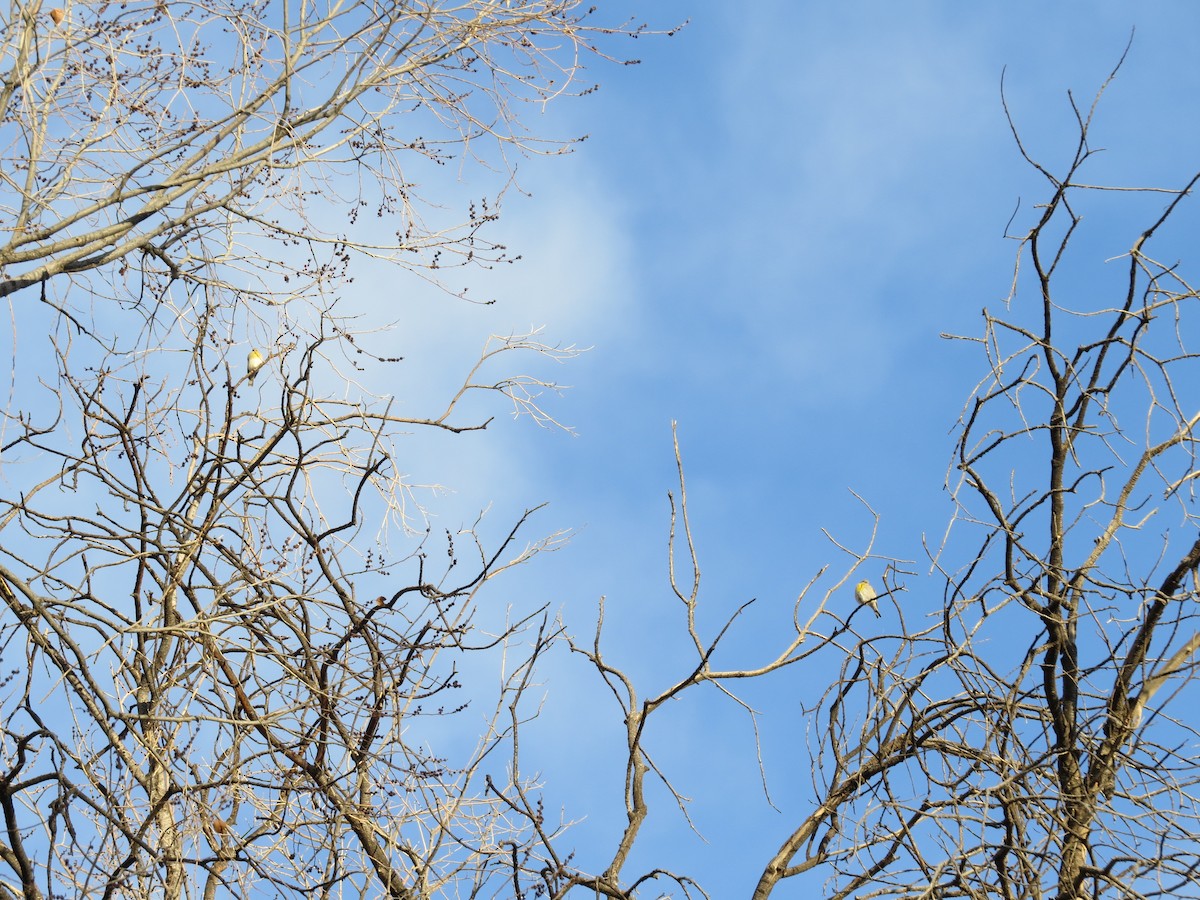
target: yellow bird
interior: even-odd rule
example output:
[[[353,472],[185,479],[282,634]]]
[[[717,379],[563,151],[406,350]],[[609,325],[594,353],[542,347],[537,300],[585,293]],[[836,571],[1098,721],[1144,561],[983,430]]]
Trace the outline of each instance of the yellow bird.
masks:
[[[259,349],[255,348],[250,350],[247,359],[247,366],[248,382],[252,384],[256,376],[258,371],[265,364],[266,358]]]
[[[867,580],[862,580],[856,585],[855,592],[856,599],[859,604],[868,605],[874,612],[877,618],[881,617],[876,600],[877,596],[876,592]]]

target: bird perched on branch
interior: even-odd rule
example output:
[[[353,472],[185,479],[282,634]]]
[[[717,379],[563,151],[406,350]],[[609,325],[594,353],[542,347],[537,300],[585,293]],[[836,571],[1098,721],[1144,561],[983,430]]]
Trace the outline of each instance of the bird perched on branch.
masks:
[[[858,603],[869,606],[873,611],[877,618],[881,617],[876,600],[877,596],[876,592],[867,580],[862,580],[856,585],[855,592],[855,596]]]
[[[259,349],[255,348],[250,350],[247,359],[247,366],[248,382],[252,384],[256,376],[258,371],[264,365],[266,358]]]

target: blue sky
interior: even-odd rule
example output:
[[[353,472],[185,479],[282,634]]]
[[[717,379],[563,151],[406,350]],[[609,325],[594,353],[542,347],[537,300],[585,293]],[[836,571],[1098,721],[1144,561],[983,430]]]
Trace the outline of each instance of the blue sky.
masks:
[[[853,489],[881,516],[876,552],[914,561],[903,603],[914,620],[940,609],[942,584],[929,576],[922,538],[938,543],[952,509],[943,487],[956,417],[985,368],[979,353],[938,333],[979,334],[982,307],[998,308],[1008,292],[1016,243],[1003,237],[1015,209],[1015,234],[1046,195],[1045,183],[1020,159],[1000,105],[1002,69],[1011,110],[1031,152],[1055,170],[1073,154],[1075,134],[1067,90],[1086,108],[1137,28],[1128,60],[1100,106],[1092,143],[1106,149],[1087,170],[1094,183],[1180,186],[1200,164],[1195,109],[1200,83],[1194,50],[1200,7],[1191,3],[761,3],[642,3],[638,17],[666,26],[690,17],[691,24],[673,38],[644,39],[626,48],[642,66],[591,68],[600,92],[531,116],[534,130],[591,136],[571,157],[523,160],[518,178],[529,199],[511,192],[496,235],[524,258],[520,265],[477,276],[472,289],[498,298],[494,308],[459,305],[414,280],[396,292],[393,273],[366,271],[353,302],[396,309],[405,368],[396,392],[415,408],[444,391],[491,333],[545,326],[548,339],[593,349],[550,374],[573,387],[550,407],[575,437],[501,417],[483,436],[413,438],[410,476],[454,491],[429,503],[436,525],[457,529],[490,503],[489,521],[500,531],[524,507],[548,502],[527,536],[575,528],[570,544],[495,585],[496,603],[550,602],[576,635],[590,635],[597,598],[607,596],[610,659],[643,679],[645,691],[660,688],[690,665],[666,581],[667,490],[675,487],[670,422],[677,419],[703,576],[702,607],[710,628],[751,597],[759,604],[730,644],[730,664],[767,655],[799,589],[826,563],[835,582],[849,561],[821,536],[822,527],[852,547],[865,546],[873,521]],[[811,798],[800,704],[817,699],[813,684],[790,676],[745,694],[763,713],[764,761],[777,813],[762,799],[748,719],[710,690],[676,703],[647,744],[690,797],[706,850],[660,793],[635,862],[685,869],[715,897],[745,896],[763,864]],[[575,830],[582,864],[599,861],[618,836],[621,776],[618,711],[580,661],[558,656],[542,672],[549,698],[531,746],[550,783],[549,808],[588,818]],[[1133,196],[1119,214],[1099,205],[1080,282],[1081,300],[1106,278],[1102,261],[1124,252],[1164,199]],[[809,896],[810,885],[784,883],[777,896]]]
[[[613,0],[601,14],[669,28],[691,19],[675,36],[616,42],[608,49],[643,61],[627,67],[590,59],[580,84],[599,82],[597,93],[524,110],[532,134],[589,138],[567,156],[522,157],[491,237],[522,257],[519,265],[450,273],[449,282],[495,304],[465,304],[399,267],[357,260],[336,312],[361,316],[364,346],[403,363],[347,371],[401,416],[438,415],[490,336],[540,330],[547,342],[589,349],[562,365],[538,358],[499,360],[484,373],[496,378],[525,371],[572,386],[546,406],[570,431],[542,427],[483,396],[465,403],[472,415],[497,417],[485,432],[454,435],[419,430],[397,442],[404,471],[435,532],[468,530],[486,509],[482,534],[493,546],[525,509],[544,504],[520,540],[570,531],[570,540],[488,585],[480,600],[481,625],[547,605],[584,644],[590,640],[600,597],[606,598],[606,656],[651,696],[694,669],[681,607],[668,586],[668,491],[677,488],[670,423],[677,421],[702,579],[698,629],[709,640],[736,609],[753,599],[713,662],[723,669],[762,666],[789,642],[796,596],[826,566],[802,612],[831,590],[831,613],[853,610],[847,549],[875,554],[858,571],[878,584],[886,559],[904,560],[903,623],[916,630],[941,613],[944,587],[925,551],[939,544],[954,509],[945,485],[959,411],[987,369],[978,347],[940,334],[979,335],[982,308],[1000,309],[1010,289],[1016,241],[1049,193],[1045,181],[1021,159],[1001,107],[1000,80],[1028,150],[1055,172],[1075,153],[1076,127],[1067,92],[1086,110],[1137,28],[1125,66],[1099,105],[1086,179],[1097,185],[1183,186],[1200,166],[1198,131],[1200,5],[1190,2],[937,3]],[[805,718],[840,662],[832,655],[732,689],[759,714],[757,719],[707,685],[664,707],[650,723],[644,746],[687,797],[695,834],[660,785],[651,785],[651,812],[625,876],[660,866],[693,876],[713,898],[745,897],[769,856],[814,802],[813,771],[806,745],[820,725]],[[522,734],[525,773],[543,772],[548,816],[580,821],[563,840],[583,870],[603,869],[621,832],[624,765],[621,713],[593,670],[560,647],[543,660],[537,682],[546,700]],[[1110,300],[1127,272],[1120,257],[1166,203],[1166,194],[1094,194],[1079,198],[1084,220],[1061,301],[1084,309]],[[192,295],[179,295],[145,324],[136,305],[96,303],[86,273],[70,283],[71,302],[140,353],[123,372],[180,372],[191,355]],[[15,301],[11,400],[52,418],[54,385],[41,330],[73,352],[76,373],[100,345],[79,341],[30,288]],[[220,308],[228,361],[237,374],[248,342],[274,352],[268,373],[236,395],[247,416],[278,401],[279,306]],[[454,216],[468,201],[496,193],[505,172],[405,160],[422,194]],[[407,720],[406,741],[430,740],[438,754],[470,753],[489,708],[485,700],[454,717]],[[1154,251],[1162,262],[1195,260],[1200,222],[1192,199]],[[494,656],[467,654],[462,680],[482,694],[498,682]],[[182,489],[173,465],[187,451],[183,432],[162,442],[164,497]],[[50,453],[4,471],[16,491],[60,465]],[[238,246],[229,270],[254,288],[257,241]],[[896,634],[902,623],[889,600],[882,619],[857,618],[867,633]],[[782,884],[776,897],[818,894],[821,873]],[[1004,663],[1034,638],[1015,630],[992,657]],[[970,535],[951,545],[943,565],[957,570],[975,544]],[[388,522],[394,560],[418,540]],[[68,488],[46,507],[73,510],[81,500]],[[364,575],[353,586],[370,599],[381,586]],[[401,136],[429,125],[397,116]],[[312,200],[318,223],[338,201]],[[364,214],[357,226],[366,237],[379,221]],[[412,578],[412,566],[378,578]],[[47,45],[70,31],[42,32]],[[369,550],[375,522],[360,533]]]

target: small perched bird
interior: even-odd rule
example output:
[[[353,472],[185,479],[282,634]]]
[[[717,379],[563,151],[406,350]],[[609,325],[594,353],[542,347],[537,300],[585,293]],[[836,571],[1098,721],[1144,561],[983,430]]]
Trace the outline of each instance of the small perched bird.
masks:
[[[877,618],[881,617],[876,600],[877,594],[873,588],[867,580],[862,580],[856,585],[855,592],[857,603],[870,606]]]
[[[256,376],[258,371],[264,364],[266,359],[259,349],[255,348],[249,352],[247,359],[247,364],[248,382],[252,384]]]

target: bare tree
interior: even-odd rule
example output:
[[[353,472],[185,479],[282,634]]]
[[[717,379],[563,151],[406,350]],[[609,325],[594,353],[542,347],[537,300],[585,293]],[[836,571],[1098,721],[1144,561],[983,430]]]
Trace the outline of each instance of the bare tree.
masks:
[[[700,564],[691,536],[683,471],[671,511],[671,584],[690,653],[665,689],[642,691],[605,643],[603,606],[593,639],[569,643],[608,687],[625,728],[625,824],[601,868],[583,868],[524,766],[520,738],[536,662],[564,634],[543,608],[495,612],[477,602],[490,581],[561,539],[520,536],[531,511],[490,540],[483,525],[433,536],[398,459],[408,430],[481,430],[461,404],[472,392],[498,394],[544,423],[541,377],[488,373],[512,355],[571,356],[532,333],[494,339],[445,407],[414,415],[357,384],[361,374],[400,364],[379,323],[348,321],[336,300],[361,255],[383,259],[451,290],[446,271],[512,259],[488,237],[517,154],[564,151],[523,131],[519,106],[583,91],[580,58],[609,57],[608,40],[644,28],[595,21],[575,3],[481,0],[308,7],[269,2],[190,6],[169,2],[9,7],[0,103],[0,201],[7,216],[0,279],[14,321],[12,381],[0,436],[6,483],[0,496],[0,643],[8,669],[0,709],[0,897],[356,893],[373,896],[642,896],[655,889],[705,895],[689,873],[630,862],[654,803],[647,782],[658,780],[687,822],[686,794],[655,759],[651,723],[671,701],[714,687],[756,723],[737,686],[750,680],[800,678],[832,659],[839,673],[808,707],[814,792],[751,890],[760,899],[799,875],[825,877],[828,897],[1169,897],[1196,891],[1196,731],[1182,710],[1200,641],[1191,604],[1200,597],[1200,546],[1194,513],[1197,355],[1187,348],[1200,300],[1179,265],[1151,256],[1198,179],[1160,192],[1167,205],[1132,242],[1123,283],[1107,303],[1078,297],[1065,267],[1078,251],[1080,208],[1130,195],[1085,182],[1094,109],[1076,109],[1079,146],[1060,176],[1017,143],[1050,191],[1019,243],[1018,266],[1004,314],[984,314],[987,370],[961,418],[954,469],[955,538],[931,556],[944,600],[932,621],[917,620],[895,598],[920,583],[908,563],[832,541],[845,564],[815,572],[757,659],[730,664],[722,654],[747,605],[739,600],[713,632],[701,622]],[[888,565],[879,599],[901,623],[886,635],[868,634],[842,600],[865,563]],[[499,171],[497,191],[449,213],[430,173],[468,159]],[[252,345],[262,349],[261,369],[242,363]]]
[[[1157,260],[1152,247],[1165,238],[1200,176],[1177,188],[1135,188],[1166,200],[1125,252],[1123,279],[1080,290],[1080,257],[1094,258],[1079,236],[1083,210],[1106,203],[1129,204],[1129,189],[1092,184],[1084,174],[1094,154],[1092,131],[1101,89],[1090,109],[1071,104],[1079,131],[1075,153],[1060,175],[1032,155],[1009,116],[1020,154],[1049,184],[1031,227],[1015,236],[1019,246],[1012,289],[1001,314],[984,309],[984,335],[972,340],[986,355],[988,370],[962,413],[950,486],[958,508],[949,540],[935,556],[935,573],[945,577],[944,611],[935,629],[905,633],[892,657],[873,643],[860,644],[819,706],[829,726],[820,732],[816,755],[825,780],[816,805],[766,868],[755,896],[765,898],[782,879],[815,869],[829,876],[827,896],[1021,898],[1165,897],[1193,894],[1200,879],[1197,732],[1185,705],[1200,643],[1195,602],[1200,599],[1200,542],[1194,508],[1200,393],[1195,343],[1200,298],[1178,262]]]
[[[580,80],[586,58],[613,60],[606,46],[645,27],[601,21],[573,0],[479,0],[311,5],[252,0],[213,4],[87,0],[58,8],[12,3],[3,19],[0,95],[0,292],[11,304],[13,368],[0,439],[6,482],[0,497],[0,643],[8,669],[0,719],[0,896],[366,895],[399,898],[505,895],[534,828],[511,807],[532,786],[516,764],[515,735],[534,663],[560,633],[544,609],[482,610],[477,596],[492,579],[561,539],[519,537],[529,513],[490,539],[481,527],[432,535],[401,465],[404,436],[418,427],[459,433],[487,426],[461,409],[468,394],[496,393],[542,422],[554,422],[538,396],[555,385],[505,365],[511,357],[571,357],[534,334],[495,337],[445,406],[425,414],[361,387],[358,377],[401,363],[380,320],[348,321],[336,299],[364,255],[441,284],[447,270],[512,260],[486,236],[520,155],[569,149],[523,131],[522,107],[592,89]],[[442,166],[470,162],[497,170],[493,191],[454,210],[433,176]],[[455,714],[472,703],[467,739]]]

